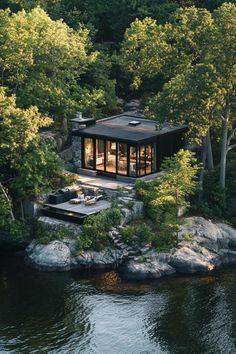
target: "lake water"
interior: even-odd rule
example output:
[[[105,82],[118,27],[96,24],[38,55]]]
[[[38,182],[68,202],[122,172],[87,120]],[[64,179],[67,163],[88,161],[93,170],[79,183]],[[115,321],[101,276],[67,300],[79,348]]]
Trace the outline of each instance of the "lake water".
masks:
[[[11,255],[6,256],[0,255],[0,353],[40,353],[60,354],[64,353],[135,354],[166,353],[192,354],[199,353],[236,353],[236,270],[225,270],[219,273],[205,277],[178,277],[147,284],[122,282],[117,274],[113,272],[97,275],[82,275],[77,271],[70,273],[40,273],[25,266],[22,259]]]

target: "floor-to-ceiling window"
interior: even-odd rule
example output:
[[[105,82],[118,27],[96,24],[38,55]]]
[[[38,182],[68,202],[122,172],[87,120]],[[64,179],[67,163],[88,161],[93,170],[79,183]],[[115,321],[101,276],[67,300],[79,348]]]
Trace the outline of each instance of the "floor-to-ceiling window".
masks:
[[[84,138],[84,162],[85,168],[93,169],[94,167],[94,148],[93,139],[91,138]]]
[[[131,145],[126,143],[107,140],[88,138],[84,138],[84,167],[90,169],[95,169],[99,171],[103,171],[115,174],[126,175],[133,177],[144,176],[153,173],[157,171],[157,150],[156,143],[152,143],[139,146]]]
[[[139,171],[138,175],[140,176],[144,176],[146,172],[146,162],[145,149],[145,145],[139,147]]]
[[[118,174],[122,174],[126,175],[127,173],[127,144],[123,143],[117,143],[118,153],[118,166],[117,171],[118,169]]]
[[[106,171],[112,173],[116,173],[116,148],[117,150],[116,144],[117,146],[116,142],[112,141],[106,141]]]
[[[152,144],[148,144],[147,146],[146,144],[146,174],[150,174],[152,171]]]
[[[104,140],[97,139],[96,142],[96,169],[104,171],[105,167],[105,144]]]
[[[130,146],[129,155],[129,175],[132,177],[136,177],[137,175],[137,154],[136,147],[134,146]]]
[[[155,172],[157,172],[157,145],[155,141],[152,145],[152,173]]]

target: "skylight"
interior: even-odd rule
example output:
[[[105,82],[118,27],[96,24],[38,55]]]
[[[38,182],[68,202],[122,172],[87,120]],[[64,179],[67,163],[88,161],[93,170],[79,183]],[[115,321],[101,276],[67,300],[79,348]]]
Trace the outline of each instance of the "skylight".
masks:
[[[136,126],[141,124],[141,122],[136,120],[132,120],[134,121],[130,121],[128,124],[132,126]]]

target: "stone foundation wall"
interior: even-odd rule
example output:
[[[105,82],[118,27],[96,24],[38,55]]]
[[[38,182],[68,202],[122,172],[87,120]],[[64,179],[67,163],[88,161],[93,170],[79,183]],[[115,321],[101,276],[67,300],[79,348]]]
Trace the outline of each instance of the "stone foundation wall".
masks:
[[[82,141],[81,137],[75,136],[73,136],[72,139],[72,147],[73,161],[74,165],[78,168],[81,168],[82,166]]]

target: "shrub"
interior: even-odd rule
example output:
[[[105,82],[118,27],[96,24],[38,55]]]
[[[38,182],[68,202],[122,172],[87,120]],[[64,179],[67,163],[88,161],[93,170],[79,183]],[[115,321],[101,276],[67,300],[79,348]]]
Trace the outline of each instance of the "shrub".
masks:
[[[146,244],[152,242],[154,237],[154,233],[152,229],[149,224],[143,223],[142,224],[136,227],[135,231],[140,243],[144,243]]]
[[[177,233],[175,228],[171,228],[167,229],[167,228],[158,232],[157,237],[156,236],[154,243],[153,241],[153,246],[160,252],[164,251],[168,251],[170,250],[177,245],[178,241]]]
[[[121,232],[122,237],[124,242],[129,245],[133,245],[134,243],[134,231],[135,233],[134,227],[130,225],[126,225],[126,227],[125,225]]]
[[[14,221],[10,223],[8,229],[8,233],[10,237],[13,241],[18,241],[18,242],[27,240],[29,238],[30,234],[30,229],[29,225],[19,220],[14,220]]]
[[[206,218],[219,219],[224,219],[226,216],[227,204],[226,199],[226,195],[225,190],[221,188],[218,181],[219,177],[218,178],[218,173],[214,171],[209,171],[211,172],[206,172],[204,177],[203,194],[202,200],[199,203],[197,195],[192,201],[192,205],[190,211],[195,214],[199,215],[199,214]]]
[[[97,251],[100,251],[105,248],[108,244],[108,233],[112,226],[116,226],[120,223],[121,215],[121,211],[117,208],[112,208],[103,211],[98,214],[88,217],[85,221],[83,227],[84,231],[83,236],[86,239],[91,241],[89,247]]]
[[[49,226],[39,221],[35,224],[33,231],[37,242],[43,244],[47,244],[55,240],[61,240],[66,237],[68,236],[68,229],[65,227],[61,227],[61,226],[55,229],[53,229]]]

